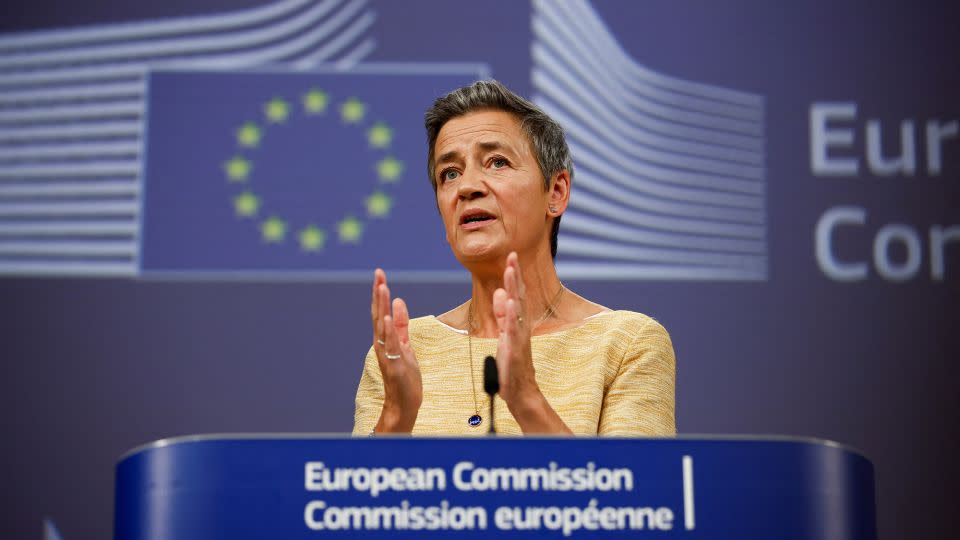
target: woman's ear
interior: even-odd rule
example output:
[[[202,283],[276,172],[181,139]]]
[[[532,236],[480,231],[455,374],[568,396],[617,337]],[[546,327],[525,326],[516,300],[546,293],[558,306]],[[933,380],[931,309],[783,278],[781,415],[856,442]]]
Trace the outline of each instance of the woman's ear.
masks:
[[[563,214],[568,205],[569,201],[571,185],[571,179],[568,171],[564,169],[552,175],[547,195],[548,213],[549,217],[557,217]]]

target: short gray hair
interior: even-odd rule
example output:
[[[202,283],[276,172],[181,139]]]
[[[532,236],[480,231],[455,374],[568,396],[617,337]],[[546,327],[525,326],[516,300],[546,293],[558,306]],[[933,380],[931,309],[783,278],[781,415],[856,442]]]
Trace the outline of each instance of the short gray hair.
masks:
[[[573,163],[562,127],[533,103],[511,91],[496,80],[483,80],[455,90],[437,99],[425,114],[425,125],[428,142],[428,175],[435,193],[437,189],[434,166],[435,143],[441,129],[449,120],[480,110],[499,110],[514,114],[520,122],[521,129],[530,142],[544,181],[544,190],[549,189],[551,176],[565,169],[573,180]],[[550,240],[551,256],[556,257],[560,215],[554,221]]]

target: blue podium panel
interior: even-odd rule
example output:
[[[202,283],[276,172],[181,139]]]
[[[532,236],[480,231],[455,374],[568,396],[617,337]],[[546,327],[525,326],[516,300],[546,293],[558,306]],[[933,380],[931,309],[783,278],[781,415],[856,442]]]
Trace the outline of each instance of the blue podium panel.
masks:
[[[478,439],[379,437],[244,436],[227,435],[193,437],[160,441],[129,453],[117,465],[115,540],[166,539],[362,538],[493,538],[621,538],[625,537],[739,539],[875,539],[873,464],[862,456],[835,444],[799,439],[690,438],[662,439],[604,438],[484,438]]]

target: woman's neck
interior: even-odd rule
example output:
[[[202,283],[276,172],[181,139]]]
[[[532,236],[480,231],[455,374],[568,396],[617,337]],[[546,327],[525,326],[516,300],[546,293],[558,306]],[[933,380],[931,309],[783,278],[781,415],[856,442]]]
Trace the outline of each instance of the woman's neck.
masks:
[[[525,321],[529,321],[531,331],[549,315],[558,308],[558,303],[563,297],[559,294],[563,287],[557,275],[551,256],[547,252],[545,261],[542,257],[534,257],[529,260],[520,259],[519,263],[524,285],[524,296],[525,312],[521,314]],[[502,262],[498,268],[491,268],[485,272],[472,270],[472,296],[467,308],[465,326],[472,335],[482,337],[497,337],[498,327],[493,308],[493,296],[496,289],[503,287],[503,274],[505,267]]]

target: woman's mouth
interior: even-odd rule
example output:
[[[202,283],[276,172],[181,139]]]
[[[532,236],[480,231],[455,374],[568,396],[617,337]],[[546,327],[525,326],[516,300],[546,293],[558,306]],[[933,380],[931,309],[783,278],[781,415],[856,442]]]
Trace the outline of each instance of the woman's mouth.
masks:
[[[486,226],[495,220],[496,218],[492,215],[483,211],[468,211],[461,216],[460,223],[461,228],[468,230],[478,229]]]

